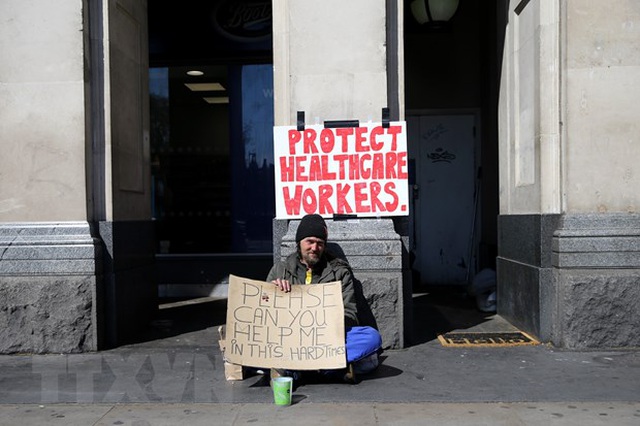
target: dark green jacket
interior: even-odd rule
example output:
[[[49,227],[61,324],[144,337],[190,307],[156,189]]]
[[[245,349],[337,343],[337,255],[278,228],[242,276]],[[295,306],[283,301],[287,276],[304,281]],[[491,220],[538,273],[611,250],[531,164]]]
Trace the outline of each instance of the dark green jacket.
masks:
[[[356,303],[352,271],[348,263],[344,260],[336,257],[325,251],[322,260],[314,267],[312,277],[312,284],[319,283],[327,283],[337,281],[341,281],[344,306],[345,326],[347,328],[358,324]],[[267,277],[267,282],[271,282],[277,278],[286,279],[292,284],[305,284],[306,270],[306,266],[300,262],[297,253],[293,253],[287,257],[285,261],[276,263],[271,269]]]

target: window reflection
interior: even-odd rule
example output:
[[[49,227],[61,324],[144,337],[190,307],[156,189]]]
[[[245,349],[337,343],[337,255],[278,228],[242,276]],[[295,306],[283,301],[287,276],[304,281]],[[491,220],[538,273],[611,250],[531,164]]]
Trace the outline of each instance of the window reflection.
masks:
[[[227,66],[150,68],[150,94],[153,212],[157,225],[158,253],[267,253],[272,251],[272,219],[274,215],[273,152],[273,77],[271,65],[235,65]],[[218,83],[223,89],[199,91],[188,87],[185,83]],[[202,76],[188,76],[187,71],[198,68],[204,72]]]

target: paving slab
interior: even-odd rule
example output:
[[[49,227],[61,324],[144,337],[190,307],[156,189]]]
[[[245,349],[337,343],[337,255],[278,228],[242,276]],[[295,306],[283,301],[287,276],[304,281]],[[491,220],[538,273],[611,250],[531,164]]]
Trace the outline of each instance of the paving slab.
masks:
[[[494,426],[533,425],[596,426],[602,425],[633,426],[640,424],[640,403],[582,402],[564,403],[349,403],[295,404],[289,407],[279,407],[269,404],[108,404],[0,405],[0,426],[30,426],[46,424],[50,425],[83,426],[121,426],[172,426],[178,424],[186,424],[190,426],[211,425],[243,425],[248,424],[271,425],[293,424],[316,425],[404,425],[433,424],[445,426]]]
[[[604,425],[640,425],[640,403],[601,403],[593,402],[591,403],[467,403],[457,404],[453,403],[401,404],[377,404],[376,409],[376,424],[385,425],[414,425],[423,424],[472,426],[493,426],[502,425],[506,426],[521,425],[570,425],[581,426]]]

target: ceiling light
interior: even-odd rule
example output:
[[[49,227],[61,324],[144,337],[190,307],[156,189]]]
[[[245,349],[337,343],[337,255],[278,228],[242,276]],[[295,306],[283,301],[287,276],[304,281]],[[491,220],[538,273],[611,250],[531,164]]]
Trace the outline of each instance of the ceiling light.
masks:
[[[209,82],[211,83],[185,83],[185,87],[186,85],[190,90],[195,91],[223,91],[226,89],[219,83],[213,83]]]
[[[449,25],[449,21],[453,16],[455,14],[459,4],[459,0],[413,0],[410,5],[411,11],[414,17],[417,22],[432,30],[439,30],[446,29]]]
[[[229,97],[205,97],[203,98],[207,103],[212,104],[228,104],[229,102]]]
[[[201,71],[197,70],[191,70],[186,72],[186,74],[190,76],[201,76],[205,74]]]

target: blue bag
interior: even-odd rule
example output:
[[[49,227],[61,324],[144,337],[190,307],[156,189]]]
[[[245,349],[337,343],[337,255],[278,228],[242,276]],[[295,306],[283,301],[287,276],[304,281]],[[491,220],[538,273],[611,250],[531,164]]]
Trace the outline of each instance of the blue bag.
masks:
[[[354,369],[359,374],[367,373],[374,370],[378,365],[378,352],[381,348],[382,344],[381,336],[377,330],[368,326],[355,326],[347,329],[346,336],[346,345],[347,363],[353,363]]]

